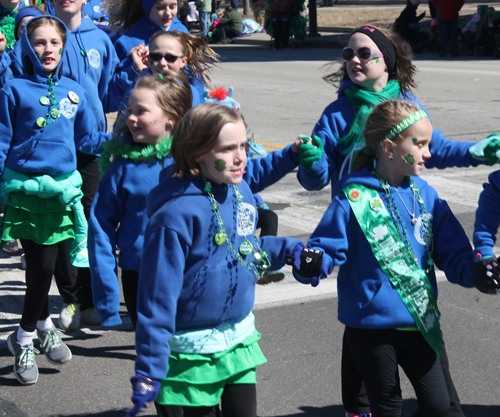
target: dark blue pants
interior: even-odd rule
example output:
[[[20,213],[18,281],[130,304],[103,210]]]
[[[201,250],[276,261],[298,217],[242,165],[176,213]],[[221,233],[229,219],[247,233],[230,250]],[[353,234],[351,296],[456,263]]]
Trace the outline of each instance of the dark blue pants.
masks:
[[[450,50],[451,56],[458,56],[458,20],[438,20],[438,26],[439,48],[439,52],[440,56],[446,56],[448,48],[447,47],[447,43],[448,37],[450,40]]]

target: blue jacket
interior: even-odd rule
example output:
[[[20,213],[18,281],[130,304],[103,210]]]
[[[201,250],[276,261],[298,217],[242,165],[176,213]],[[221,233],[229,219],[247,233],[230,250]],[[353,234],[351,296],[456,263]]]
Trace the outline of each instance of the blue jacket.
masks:
[[[151,190],[158,185],[160,178],[159,174],[162,166],[166,167],[160,176],[165,184],[171,174],[173,159],[167,158],[163,163],[147,164],[136,164],[121,157],[113,162],[100,182],[91,210],[89,225],[89,249],[94,304],[100,316],[103,327],[111,327],[122,323],[119,316],[120,300],[120,290],[117,276],[116,247],[120,249],[118,264],[122,269],[139,271],[143,252],[144,234],[148,219],[146,211],[146,197]],[[244,178],[252,190],[260,191],[276,182],[298,165],[298,157],[294,154],[290,145],[283,150],[272,152],[265,157],[248,160]]]
[[[5,166],[15,171],[26,173],[41,173],[55,176],[73,172],[76,168],[76,149],[85,153],[98,153],[105,136],[94,132],[95,121],[86,91],[77,83],[65,77],[59,77],[60,63],[53,78],[55,96],[59,104],[61,115],[53,124],[50,123],[51,117],[46,116],[49,106],[40,104],[40,98],[48,95],[48,84],[49,78],[35,54],[24,31],[21,38],[23,52],[33,63],[34,73],[16,78],[8,82],[0,92],[0,176]],[[47,118],[49,122],[43,128],[36,125],[39,117]],[[76,93],[80,102],[75,103],[70,92]]]
[[[119,59],[121,62],[125,59],[132,48],[141,44],[148,45],[151,37],[154,33],[163,30],[147,16],[143,16],[136,24],[124,32],[116,41],[114,45]],[[189,33],[188,29],[179,21],[177,17],[174,17],[171,25],[168,30],[177,30],[185,33]]]
[[[146,229],[143,255],[139,280],[138,303],[138,319],[136,333],[136,374],[159,380],[166,377],[170,352],[168,341],[178,331],[190,331],[214,328],[223,325],[239,323],[251,312],[254,304],[256,276],[238,261],[227,244],[216,245],[214,237],[219,228],[201,177],[188,176],[184,178],[163,177],[158,186],[153,189],[148,198],[148,213],[150,220]],[[250,215],[250,223],[244,230],[238,225],[236,199],[230,186],[212,183],[213,193],[219,206],[221,218],[235,250],[247,239],[255,245],[253,234],[257,220],[257,213],[251,192],[244,180],[239,186],[245,208]],[[267,236],[259,239],[259,244],[267,253],[271,262],[271,270],[276,270],[284,265],[286,257],[300,241],[294,239]],[[251,253],[244,258],[251,263],[255,256]]]
[[[101,4],[100,0],[88,0],[83,4],[82,9],[82,16],[87,17],[93,21],[104,22],[109,21],[109,15],[104,13],[104,12],[101,8]],[[45,3],[45,12],[53,16],[56,16],[56,12],[51,0]]]
[[[2,88],[5,84],[5,83],[13,78],[13,74],[11,68],[10,68],[12,61],[9,52],[5,51],[1,54],[0,59],[0,88]]]
[[[115,71],[119,62],[112,44],[109,38],[103,31],[99,30],[89,18],[82,18],[81,26],[69,33],[63,57],[64,61],[63,74],[79,83],[88,93],[97,123],[97,131],[106,132],[107,128],[105,113],[115,111],[117,108],[112,108],[107,104],[111,101],[117,101],[113,94],[117,94],[131,86],[138,74],[129,66],[127,72]]]
[[[330,274],[336,264],[340,266],[337,279],[338,293],[338,319],[347,326],[369,329],[385,329],[414,327],[415,323],[408,310],[388,278],[381,269],[344,193],[340,192],[333,200],[317,228],[309,239],[308,246],[325,250],[324,258]],[[447,203],[439,198],[436,191],[419,177],[413,177],[414,181],[420,190],[427,214],[423,216],[417,203],[415,207],[418,222],[416,226],[411,225],[411,218],[395,190],[391,187],[392,199],[395,203],[404,222],[412,249],[422,269],[429,268],[425,239],[425,227],[421,227],[425,218],[430,219],[434,247],[432,256],[436,267],[444,271],[449,281],[465,287],[473,287],[473,253],[468,239],[462,227],[451,211]],[[340,184],[343,189],[347,184],[357,183],[376,190],[390,214],[387,197],[378,180],[366,169],[343,177]],[[407,207],[413,207],[413,194],[408,182],[404,180],[398,190]],[[437,297],[437,287],[435,273],[433,267],[427,275]]]
[[[488,182],[483,185],[483,190],[480,195],[476,215],[476,219],[474,227],[473,242],[476,253],[481,254],[483,258],[495,256],[493,250],[496,240],[496,236],[500,223],[500,171],[495,171],[489,175]]]
[[[101,180],[91,208],[89,224],[89,240],[88,244],[94,303],[101,319],[101,326],[106,327],[111,327],[122,323],[119,316],[120,304],[120,289],[118,280],[116,258],[116,247],[120,250],[118,265],[125,270],[139,271],[144,239],[144,233],[148,220],[146,209],[146,199],[149,193],[158,183],[162,162],[158,160],[154,163],[134,163],[128,159],[118,158],[110,166]]]
[[[337,140],[349,133],[352,121],[357,111],[349,101],[344,91],[347,87],[353,86],[353,82],[349,81],[343,83],[339,92],[338,99],[327,106],[313,130],[312,135],[318,136],[323,143],[326,154],[309,169],[299,168],[297,176],[299,182],[307,190],[320,190],[331,182],[332,199],[341,190],[338,185],[342,165],[346,157],[342,153]],[[442,135],[440,130],[434,130],[430,147],[432,157],[424,163],[427,168],[438,168],[475,166],[479,165],[479,161],[473,159],[468,150],[475,143],[465,142],[456,142],[448,140]],[[411,93],[407,98],[401,94],[398,98],[410,101],[425,111],[421,104]],[[341,175],[349,173],[347,167]]]

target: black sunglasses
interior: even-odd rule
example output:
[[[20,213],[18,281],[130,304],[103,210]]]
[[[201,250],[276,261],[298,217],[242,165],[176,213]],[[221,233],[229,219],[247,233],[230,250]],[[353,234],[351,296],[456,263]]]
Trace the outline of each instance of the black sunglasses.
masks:
[[[382,52],[378,51],[374,51],[369,45],[364,47],[360,47],[356,53],[352,47],[347,47],[343,48],[342,55],[343,60],[346,62],[350,61],[355,55],[362,60],[370,60],[375,57],[383,56]]]
[[[164,58],[166,62],[171,63],[175,62],[178,58],[182,58],[180,56],[176,56],[171,54],[151,53],[150,52],[149,57],[152,61],[157,62],[161,61],[162,58]]]

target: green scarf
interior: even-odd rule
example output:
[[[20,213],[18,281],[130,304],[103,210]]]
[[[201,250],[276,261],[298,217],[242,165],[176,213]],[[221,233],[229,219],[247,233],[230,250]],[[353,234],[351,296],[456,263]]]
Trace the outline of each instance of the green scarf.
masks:
[[[358,110],[353,119],[349,133],[338,141],[343,145],[342,155],[348,155],[357,144],[364,144],[364,137],[363,135],[367,119],[373,110],[373,107],[384,101],[397,98],[400,93],[400,85],[398,81],[394,80],[390,80],[382,91],[377,93],[368,91],[363,89],[358,85],[354,85],[345,89],[344,91],[351,105]]]
[[[129,159],[135,163],[141,163],[145,162],[154,163],[157,159],[161,160],[169,156],[171,147],[172,137],[164,137],[160,142],[153,145],[148,145],[144,147],[139,145],[133,145],[129,143],[124,143],[117,140],[113,140],[102,144],[103,151],[100,160],[100,170],[102,176],[104,174],[115,157],[119,157]]]

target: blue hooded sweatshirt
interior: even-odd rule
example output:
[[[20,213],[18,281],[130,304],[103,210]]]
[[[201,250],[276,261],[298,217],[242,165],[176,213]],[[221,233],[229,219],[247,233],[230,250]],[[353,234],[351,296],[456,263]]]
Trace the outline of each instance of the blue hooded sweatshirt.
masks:
[[[24,30],[21,39],[23,52],[32,63],[33,71],[27,69],[27,74],[9,81],[0,92],[0,176],[6,166],[15,171],[26,173],[46,174],[54,176],[70,173],[76,170],[76,150],[86,153],[98,153],[105,136],[94,132],[95,122],[87,93],[79,84],[68,78],[59,76],[62,59],[59,64],[52,79],[55,83],[53,88],[56,99],[59,103],[60,117],[56,119],[45,115],[52,107],[41,104],[41,98],[47,98],[49,91],[49,78],[30,45],[26,30]],[[47,119],[47,124],[41,128],[36,122],[40,117]]]
[[[389,279],[381,269],[344,193],[340,192],[333,200],[316,229],[309,239],[308,246],[325,250],[324,261],[330,274],[336,264],[340,266],[337,279],[338,295],[338,320],[350,327],[369,329],[388,329],[416,327],[415,322]],[[411,247],[420,267],[424,269],[429,268],[427,250],[425,244],[427,235],[425,226],[429,221],[433,240],[433,250],[432,257],[436,267],[444,271],[449,281],[465,287],[473,287],[473,254],[468,237],[446,202],[439,198],[436,191],[419,177],[413,177],[414,182],[418,186],[427,214],[422,215],[419,205],[415,206],[417,223],[414,227],[411,223],[411,218],[404,204],[408,207],[413,207],[414,195],[406,179],[397,189],[400,195],[391,187],[392,199],[402,217]],[[342,189],[349,184],[360,184],[377,191],[388,211],[390,206],[385,192],[381,186],[378,179],[366,169],[344,176],[339,185]],[[437,287],[434,267],[427,275],[437,298]]]
[[[110,166],[101,180],[91,210],[89,225],[89,249],[94,304],[101,318],[102,327],[111,327],[122,323],[119,315],[120,305],[120,289],[117,272],[116,246],[120,251],[117,265],[126,270],[140,271],[141,260],[143,253],[144,235],[148,219],[146,208],[146,199],[151,190],[161,181],[165,185],[172,174],[173,161],[171,157],[162,162],[157,161],[153,164],[145,163],[136,164],[127,159],[118,158]],[[272,152],[265,157],[248,160],[244,179],[254,192],[262,190],[280,179],[298,165],[298,158],[289,146],[283,150]],[[166,167],[160,174],[162,166]]]
[[[345,81],[339,90],[338,99],[327,106],[313,130],[312,135],[316,135],[322,140],[325,152],[321,159],[314,164],[310,169],[299,168],[297,176],[299,182],[307,191],[319,190],[331,183],[332,200],[341,189],[338,184],[341,177],[349,172],[348,166],[342,172],[342,165],[348,156],[344,156],[338,140],[349,133],[352,121],[357,111],[350,102],[343,90],[355,84],[350,81]],[[440,130],[434,129],[430,149],[432,157],[425,162],[426,168],[439,168],[476,166],[481,163],[475,159],[469,154],[469,149],[475,143],[450,141],[442,135]],[[409,101],[427,112],[412,93],[407,96],[401,95],[397,98]]]
[[[164,177],[148,196],[148,213],[150,220],[146,229],[143,255],[139,280],[138,301],[138,319],[136,333],[136,374],[158,380],[166,377],[170,352],[169,340],[176,332],[210,329],[223,325],[239,323],[251,313],[254,304],[256,275],[237,260],[227,243],[216,245],[215,236],[219,228],[201,177],[189,176],[182,178]],[[244,180],[239,186],[246,212],[250,214],[250,223],[243,229],[238,220],[237,201],[232,189],[225,184],[212,184],[212,191],[220,210],[220,215],[235,250],[247,239],[255,246],[253,234],[257,220],[257,213],[251,192]],[[272,271],[284,266],[286,255],[291,253],[300,240],[267,236],[259,239],[259,246],[268,253]],[[255,256],[252,252],[244,258],[251,263]]]
[[[109,21],[109,15],[105,14],[101,8],[101,4],[100,0],[87,0],[82,7],[82,16],[90,19],[94,22],[105,22]],[[53,16],[56,16],[56,12],[51,0],[45,3],[45,12]]]
[[[476,253],[480,254],[482,258],[487,258],[496,256],[492,249],[495,245],[497,232],[500,225],[500,171],[495,171],[488,176],[488,183],[483,184],[483,190],[480,195],[479,199],[474,228],[473,241]],[[476,257],[475,260],[477,261],[481,259]]]
[[[8,52],[4,51],[5,52],[1,54],[0,59],[0,88],[1,88],[5,85],[7,81],[11,80],[13,77],[12,71],[10,67],[12,61],[11,60],[10,54]]]

